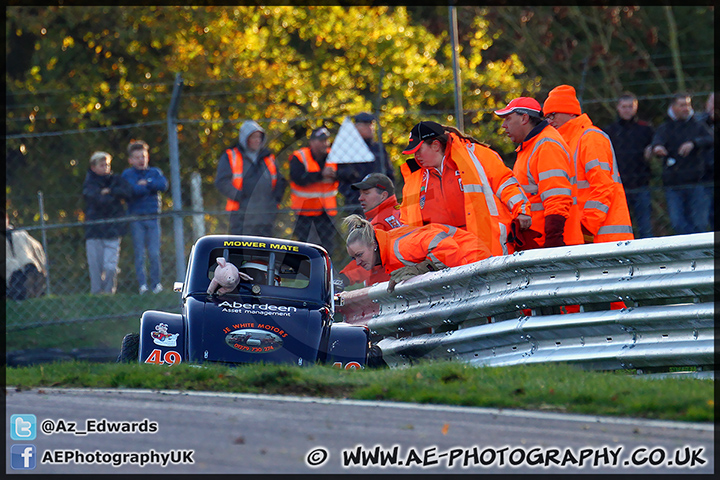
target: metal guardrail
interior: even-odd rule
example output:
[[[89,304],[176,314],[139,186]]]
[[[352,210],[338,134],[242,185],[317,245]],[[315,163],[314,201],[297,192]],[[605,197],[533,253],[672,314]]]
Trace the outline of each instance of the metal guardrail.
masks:
[[[475,365],[504,365],[557,361],[577,363],[592,369],[666,368],[673,366],[714,367],[713,347],[714,331],[714,233],[697,234],[526,251],[420,276],[399,284],[391,295],[386,292],[386,283],[344,293],[338,309],[348,323],[367,325],[379,341],[386,362],[392,366],[402,366],[420,358],[456,359]],[[581,305],[579,313],[559,314],[562,305]],[[626,309],[610,310],[609,302],[624,301]]]

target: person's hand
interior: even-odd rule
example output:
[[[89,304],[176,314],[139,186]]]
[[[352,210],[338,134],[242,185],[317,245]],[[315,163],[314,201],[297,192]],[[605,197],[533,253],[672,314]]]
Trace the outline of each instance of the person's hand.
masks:
[[[652,152],[654,155],[663,157],[668,155],[667,151],[663,145],[655,145],[657,146],[653,147]]]
[[[564,246],[566,245],[564,241],[564,230],[566,218],[558,214],[550,214],[545,217],[545,248]]]
[[[532,224],[532,219],[530,215],[523,214],[519,214],[516,218],[518,222],[519,226],[521,230],[525,230],[529,228]]]
[[[507,237],[507,242],[514,245],[516,250],[525,250],[537,248],[541,248],[536,239],[543,235],[530,228],[523,230],[520,225],[520,221],[519,217],[512,220]]]
[[[391,273],[387,289],[388,293],[392,293],[399,282],[412,278],[412,277],[436,270],[435,266],[431,260],[427,259],[417,264],[399,268]]]
[[[694,143],[692,141],[689,141],[685,142],[679,147],[678,152],[680,156],[686,156],[692,151],[694,147]]]
[[[644,159],[646,160],[650,160],[653,154],[652,146],[651,145],[647,145],[644,150]]]
[[[323,168],[322,172],[323,182],[327,183],[331,183],[335,181],[337,177],[336,171],[330,167],[327,166]]]

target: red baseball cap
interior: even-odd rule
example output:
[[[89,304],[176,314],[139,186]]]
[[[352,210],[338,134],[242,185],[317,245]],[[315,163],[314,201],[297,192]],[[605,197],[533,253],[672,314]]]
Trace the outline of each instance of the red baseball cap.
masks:
[[[514,99],[504,108],[499,110],[495,110],[494,113],[499,116],[503,117],[513,113],[527,114],[531,116],[542,117],[542,110],[539,102],[532,98],[528,97],[519,97]]]

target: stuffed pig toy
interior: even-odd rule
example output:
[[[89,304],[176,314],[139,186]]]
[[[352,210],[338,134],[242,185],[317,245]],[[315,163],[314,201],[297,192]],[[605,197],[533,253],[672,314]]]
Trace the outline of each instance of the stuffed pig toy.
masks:
[[[215,270],[214,276],[208,288],[207,293],[211,294],[215,293],[219,294],[223,294],[231,292],[237,287],[241,279],[247,281],[251,281],[252,277],[239,271],[235,265],[226,261],[222,256],[216,259],[218,266]]]

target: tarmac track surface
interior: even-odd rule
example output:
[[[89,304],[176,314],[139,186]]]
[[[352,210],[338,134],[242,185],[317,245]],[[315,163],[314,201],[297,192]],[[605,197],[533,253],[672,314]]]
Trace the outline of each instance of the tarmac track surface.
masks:
[[[444,473],[539,473],[643,473],[714,473],[714,428],[712,424],[671,422],[511,410],[242,394],[108,389],[36,389],[20,391],[6,387],[6,473],[231,473],[235,474],[292,473]],[[34,444],[37,462],[35,470],[12,470],[10,449],[13,444]],[[15,414],[36,415],[37,438],[30,440],[11,440],[11,418]],[[137,430],[155,424],[155,433],[107,433],[108,428],[130,428],[133,421]],[[136,465],[142,454],[157,463]],[[123,451],[127,454],[123,465],[112,466]],[[160,453],[164,454],[169,463],[162,467]],[[68,464],[60,461],[68,455],[74,455]],[[172,464],[171,460],[184,460],[192,463]],[[87,463],[77,463],[79,453]],[[91,434],[91,428],[107,430]]]

